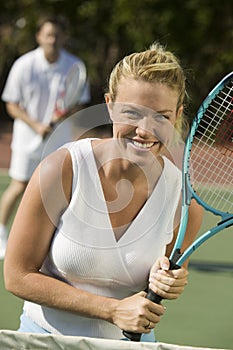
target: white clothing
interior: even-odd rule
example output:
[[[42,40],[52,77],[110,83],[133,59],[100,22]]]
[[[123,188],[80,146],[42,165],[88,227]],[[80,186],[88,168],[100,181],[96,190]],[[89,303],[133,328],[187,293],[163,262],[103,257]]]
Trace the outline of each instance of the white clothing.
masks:
[[[166,245],[173,239],[173,222],[181,191],[181,172],[164,156],[164,168],[159,180],[150,197],[122,237],[117,242],[112,228],[92,148],[90,139],[85,139],[66,145],[72,155],[73,173],[72,197],[68,207],[61,217],[51,245],[49,253],[41,269],[43,273],[64,281],[73,286],[98,295],[120,299],[127,297],[145,289],[147,285],[150,268],[157,258],[165,253]],[[59,334],[116,339],[122,339],[122,331],[114,325],[103,320],[87,318],[71,313],[39,305],[29,302],[25,302],[24,311],[33,321],[50,332]]]
[[[59,58],[57,62],[50,64],[46,59],[42,48],[39,47],[23,55],[18,59],[14,63],[9,74],[2,96],[2,100],[6,102],[19,103],[20,106],[25,109],[31,118],[45,124],[49,124],[55,109],[56,100],[61,90],[68,72],[75,62],[81,60],[64,50],[61,50]],[[43,140],[35,131],[20,119],[14,120],[12,143],[12,152],[20,149],[21,159],[17,156],[17,162],[19,165],[22,159],[33,159],[38,164],[42,157],[55,150],[65,143],[72,141],[72,136],[71,125],[68,120],[62,123],[62,127],[56,129],[49,141],[47,139]],[[90,99],[89,85],[87,84],[81,97],[79,103],[81,104],[88,103]],[[10,168],[10,175],[18,175],[18,179],[25,176],[17,165],[12,174]],[[26,176],[28,181],[30,175]]]

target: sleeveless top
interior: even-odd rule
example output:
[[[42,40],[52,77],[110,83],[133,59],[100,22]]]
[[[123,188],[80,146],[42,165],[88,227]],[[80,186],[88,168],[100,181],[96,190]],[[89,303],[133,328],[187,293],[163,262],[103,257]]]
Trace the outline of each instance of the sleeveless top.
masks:
[[[173,222],[181,191],[181,172],[164,156],[164,168],[155,188],[146,203],[121,238],[117,242],[113,232],[91,144],[92,139],[85,139],[65,145],[69,150],[72,158],[73,172],[72,197],[68,207],[61,217],[52,241],[49,253],[41,269],[43,273],[63,281],[75,287],[99,295],[119,299],[127,297],[145,289],[148,282],[148,275],[151,267],[157,258],[165,254],[166,246],[173,239]],[[83,336],[99,338],[122,339],[122,331],[116,326],[104,320],[85,317],[70,312],[59,310],[29,302],[25,302],[24,309],[27,315],[35,322],[50,332],[57,334]]]

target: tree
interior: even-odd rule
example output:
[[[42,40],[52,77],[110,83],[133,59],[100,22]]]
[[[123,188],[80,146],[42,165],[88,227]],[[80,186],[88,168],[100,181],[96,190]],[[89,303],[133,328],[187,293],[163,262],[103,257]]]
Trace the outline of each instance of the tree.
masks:
[[[0,24],[1,46],[0,72],[2,85],[11,64],[18,56],[35,46],[34,38],[35,24],[38,17],[44,11],[63,14],[68,18],[70,24],[69,39],[66,46],[74,53],[82,57],[87,64],[92,90],[93,104],[102,102],[108,75],[115,63],[126,54],[147,48],[153,42],[158,40],[179,56],[188,73],[188,90],[192,100],[192,108],[196,109],[210,89],[222,76],[232,70],[233,52],[233,19],[232,15],[233,5],[232,0],[172,0],[110,0],[81,0],[77,1],[67,0],[25,0],[17,1],[9,0],[0,4]]]

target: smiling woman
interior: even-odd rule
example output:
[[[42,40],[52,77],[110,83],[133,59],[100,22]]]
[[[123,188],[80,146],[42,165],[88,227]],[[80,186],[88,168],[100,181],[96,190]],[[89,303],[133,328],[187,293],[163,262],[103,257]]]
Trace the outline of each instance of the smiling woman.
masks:
[[[169,257],[176,235],[180,217],[181,174],[179,168],[163,154],[170,151],[170,146],[175,149],[174,142],[180,134],[183,121],[183,105],[185,94],[185,77],[176,57],[159,45],[154,45],[150,49],[127,56],[114,68],[109,81],[109,92],[104,95],[113,126],[113,137],[108,139],[85,139],[70,143],[47,157],[36,170],[27,188],[11,230],[5,262],[5,283],[8,290],[25,300],[20,330],[52,333],[114,339],[123,339],[122,329],[132,332],[143,333],[142,341],[155,341],[153,330],[165,311],[163,305],[158,305],[145,298],[149,274],[151,289],[166,299],[177,299],[187,283],[187,264],[178,270],[169,270]],[[202,220],[198,204],[192,203],[184,246],[194,239]]]
[[[130,140],[135,147],[145,149],[150,149],[154,156],[161,152],[162,148],[168,147],[172,140],[172,136],[175,131],[174,127],[176,120],[180,118],[183,110],[183,105],[177,110],[178,93],[166,85],[158,82],[150,82],[131,79],[133,78],[123,78],[119,81],[117,97],[113,103],[111,100],[111,96],[107,94],[105,96],[111,119],[114,121],[113,130],[113,135],[115,138],[119,137],[125,139]]]

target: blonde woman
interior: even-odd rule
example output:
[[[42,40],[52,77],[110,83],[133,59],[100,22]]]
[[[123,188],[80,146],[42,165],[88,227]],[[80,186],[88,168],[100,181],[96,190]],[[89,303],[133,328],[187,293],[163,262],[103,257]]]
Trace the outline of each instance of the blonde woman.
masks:
[[[113,70],[109,80],[109,91],[104,95],[113,127],[113,137],[108,139],[84,139],[68,144],[43,160],[31,179],[16,216],[10,235],[5,262],[5,287],[17,296],[26,300],[19,330],[25,332],[50,333],[113,339],[123,339],[122,330],[143,333],[142,341],[155,341],[154,330],[165,311],[163,305],[157,305],[145,298],[147,285],[165,299],[177,299],[187,283],[187,265],[178,270],[169,270],[169,257],[177,231],[179,215],[179,203],[181,192],[181,173],[177,166],[163,154],[167,154],[174,158],[170,150],[178,134],[182,132],[185,91],[185,76],[177,58],[157,43],[147,50],[129,55],[119,62]],[[198,205],[194,201],[190,207],[190,214],[184,246],[193,240],[201,224],[202,214]]]

